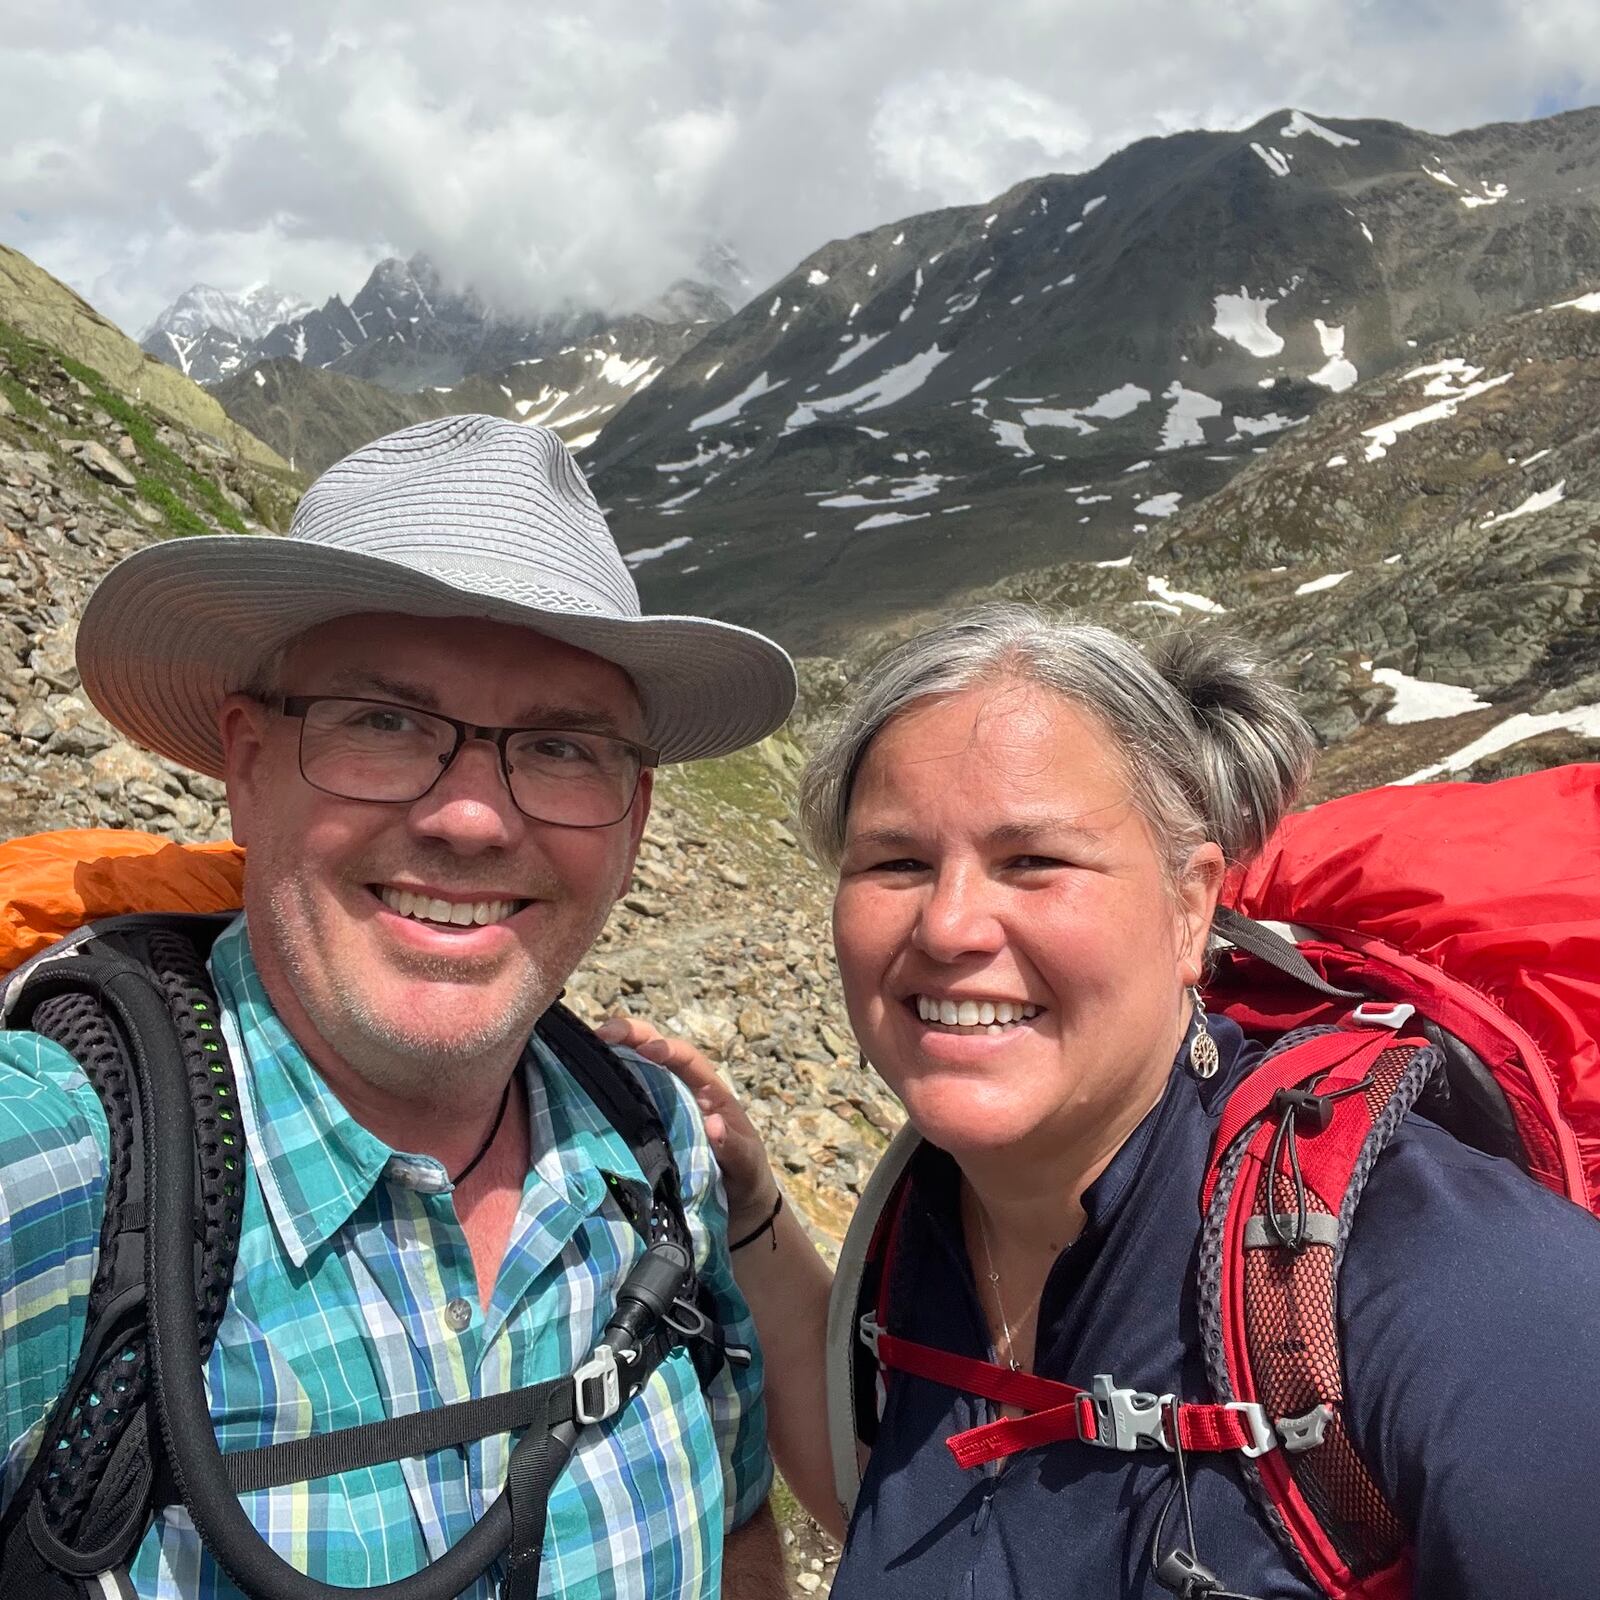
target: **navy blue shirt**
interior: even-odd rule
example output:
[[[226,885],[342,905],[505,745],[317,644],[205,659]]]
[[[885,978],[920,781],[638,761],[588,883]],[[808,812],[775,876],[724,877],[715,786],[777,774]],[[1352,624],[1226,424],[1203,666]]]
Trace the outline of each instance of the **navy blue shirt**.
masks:
[[[1417,1595],[1430,1600],[1593,1600],[1600,1592],[1600,1221],[1531,1181],[1510,1163],[1477,1153],[1423,1118],[1410,1116],[1375,1167],[1356,1215],[1341,1276],[1339,1318],[1347,1382],[1346,1420],[1359,1451],[1413,1536]],[[834,1600],[1158,1600],[1166,1595],[1150,1571],[1156,1522],[1177,1478],[1169,1453],[1120,1454],[1067,1440],[981,1469],[961,1470],[943,1443],[950,1434],[994,1419],[989,1403],[896,1372],[833,1590]],[[1209,1401],[1195,1296],[1200,1187],[1219,1109],[1256,1054],[1230,1022],[1211,1020],[1223,1067],[1209,1082],[1195,1079],[1182,1052],[1163,1097],[1084,1196],[1087,1226],[1054,1263],[1039,1308],[1035,1371],[1085,1388],[1101,1372],[1132,1388]],[[959,1221],[959,1171],[945,1153],[925,1146],[917,1158],[893,1268],[890,1331],[961,1355],[993,1359]],[[1187,1455],[1198,1555],[1229,1591],[1266,1600],[1314,1600],[1320,1593],[1275,1540],[1232,1457]],[[1172,1507],[1162,1552],[1185,1539],[1181,1505]]]

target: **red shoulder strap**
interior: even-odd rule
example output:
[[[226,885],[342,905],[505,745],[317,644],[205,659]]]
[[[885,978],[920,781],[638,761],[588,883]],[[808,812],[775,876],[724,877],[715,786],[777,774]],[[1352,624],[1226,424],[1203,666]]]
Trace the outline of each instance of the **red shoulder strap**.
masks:
[[[1292,1037],[1239,1086],[1224,1111],[1204,1185],[1200,1280],[1201,1314],[1209,1367],[1219,1399],[1257,1402],[1277,1423],[1285,1446],[1244,1465],[1288,1541],[1328,1596],[1405,1594],[1406,1536],[1348,1436],[1345,1419],[1337,1314],[1338,1275],[1351,1213],[1371,1165],[1438,1062],[1437,1052],[1421,1035],[1405,1031],[1411,1007],[1362,1006],[1340,1027]]]

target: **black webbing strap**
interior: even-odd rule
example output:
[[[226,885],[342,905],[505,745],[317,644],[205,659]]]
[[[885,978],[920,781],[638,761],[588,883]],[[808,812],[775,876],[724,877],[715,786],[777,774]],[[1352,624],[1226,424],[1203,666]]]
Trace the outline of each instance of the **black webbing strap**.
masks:
[[[1213,915],[1212,930],[1230,944],[1265,962],[1284,974],[1330,998],[1360,1000],[1366,998],[1362,992],[1343,989],[1331,984],[1316,971],[1294,945],[1264,926],[1228,908],[1219,906]]]
[[[553,1005],[540,1020],[538,1031],[633,1153],[654,1199],[659,1199],[663,1181],[676,1167],[660,1118],[612,1051],[560,1003]],[[682,1209],[675,1188],[670,1202]]]
[[[572,1421],[576,1415],[574,1379],[562,1377],[519,1389],[250,1450],[223,1453],[229,1487],[239,1494],[312,1480],[434,1452],[548,1422],[558,1424]]]

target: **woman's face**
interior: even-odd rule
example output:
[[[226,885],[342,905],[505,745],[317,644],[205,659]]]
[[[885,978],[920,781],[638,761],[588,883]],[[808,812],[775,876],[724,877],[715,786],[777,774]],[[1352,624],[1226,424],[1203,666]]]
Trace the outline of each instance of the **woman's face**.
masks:
[[[833,927],[849,1012],[862,1046],[924,1136],[957,1156],[1015,1146],[1092,1143],[1100,1131],[1127,1131],[1157,1099],[1185,1029],[1184,987],[1197,979],[1223,862],[1215,845],[1201,845],[1176,896],[1102,724],[1050,690],[1008,679],[918,703],[892,721],[870,745],[853,789]]]

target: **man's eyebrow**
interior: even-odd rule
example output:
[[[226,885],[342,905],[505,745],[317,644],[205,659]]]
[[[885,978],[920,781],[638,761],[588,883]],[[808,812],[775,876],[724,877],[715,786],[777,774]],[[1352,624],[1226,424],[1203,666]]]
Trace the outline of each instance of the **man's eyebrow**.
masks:
[[[340,692],[378,697],[431,712],[441,712],[439,697],[425,686],[369,669],[344,669],[333,674],[330,687]],[[527,706],[508,727],[543,727],[602,733],[626,738],[618,719],[611,712],[594,707],[547,702]]]

